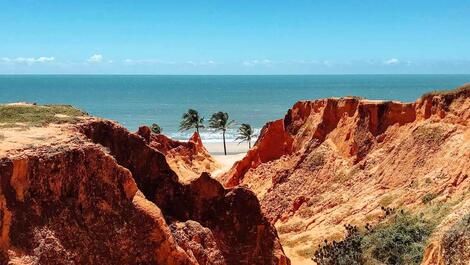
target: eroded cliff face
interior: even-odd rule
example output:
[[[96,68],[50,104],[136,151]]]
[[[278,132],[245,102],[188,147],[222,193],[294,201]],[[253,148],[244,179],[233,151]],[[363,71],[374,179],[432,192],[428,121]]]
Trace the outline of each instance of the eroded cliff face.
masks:
[[[15,134],[7,135],[7,141],[15,142],[14,147],[1,148],[0,171],[1,182],[0,199],[0,264],[273,264],[286,265],[290,263],[284,254],[275,229],[261,213],[259,202],[253,193],[243,188],[226,189],[206,173],[185,183],[180,182],[178,176],[167,162],[165,154],[152,147],[150,142],[112,122],[93,118],[84,118],[77,124],[52,125],[38,132],[58,132],[62,137],[52,136],[39,141],[27,136],[29,129],[18,130]]]
[[[375,101],[352,98],[327,99],[297,102],[284,118],[266,125],[253,149],[227,173],[220,179],[228,188],[240,184],[250,188],[257,194],[264,212],[271,222],[277,226],[286,252],[295,264],[308,264],[318,244],[325,239],[338,239],[344,236],[343,224],[363,225],[380,221],[384,214],[380,207],[431,210],[434,206],[424,203],[423,197],[432,197],[436,205],[445,205],[450,208],[449,213],[457,212],[468,199],[470,167],[470,90],[468,86],[452,92],[426,95],[412,103]],[[437,231],[433,240],[440,241]]]
[[[166,161],[165,156],[146,142],[143,137],[129,132],[122,127],[109,121],[93,121],[85,124],[81,127],[84,134],[94,142],[106,147],[120,165],[130,170],[139,188],[149,200],[153,202],[160,208],[181,246],[192,256],[204,265],[208,255],[216,260],[214,264],[289,264],[289,260],[285,256],[274,228],[261,213],[260,206],[255,194],[241,187],[226,189],[217,181],[213,179],[206,173],[188,183],[182,183]],[[213,253],[200,253],[195,250],[203,248],[204,244],[211,244],[217,246]],[[204,235],[203,239],[192,237],[191,243],[185,241],[182,232],[186,234],[196,233],[200,236]],[[200,226],[187,224],[192,221],[198,222]],[[209,243],[202,243],[212,238],[216,241]],[[180,229],[182,223],[186,223],[185,229]],[[194,227],[197,231],[188,231]],[[211,230],[208,234],[206,229]]]
[[[151,132],[150,128],[146,126],[141,126],[137,133],[144,138],[148,145],[164,154],[168,163],[172,169],[179,176],[179,180],[186,183],[199,177],[204,172],[213,172],[221,167],[221,166],[210,154],[203,145],[199,134],[195,132],[188,142],[177,141],[169,138],[162,134],[155,134]]]
[[[160,210],[140,194],[130,172],[117,164],[113,158],[94,145],[82,142],[70,142],[65,145],[43,147],[32,150],[25,150],[18,154],[5,157],[0,160],[0,175],[1,179],[0,202],[1,231],[0,248],[0,264],[197,264],[197,261],[185,253],[171,236],[171,233]]]

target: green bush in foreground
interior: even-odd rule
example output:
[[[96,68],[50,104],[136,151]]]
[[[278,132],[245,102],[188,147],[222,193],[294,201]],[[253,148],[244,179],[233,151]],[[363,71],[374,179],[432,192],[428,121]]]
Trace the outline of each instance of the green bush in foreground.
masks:
[[[405,212],[402,212],[390,217],[387,221],[372,228],[367,224],[365,231],[361,232],[354,226],[346,226],[346,237],[343,241],[329,243],[327,242],[316,251],[315,255],[312,259],[320,265],[364,264],[386,264],[390,265],[407,264],[420,264],[423,254],[426,242],[432,231],[433,227],[429,222],[421,218]]]
[[[356,265],[364,263],[362,249],[361,244],[363,237],[356,226],[349,225],[345,225],[346,233],[345,239],[338,242],[334,241],[330,243],[325,240],[325,244],[322,246],[315,252],[313,260],[319,265],[328,265],[332,264],[343,265]]]
[[[424,251],[427,239],[431,235],[433,227],[429,222],[416,216],[401,212],[391,218],[389,222],[379,225],[370,232],[364,239],[363,249],[366,253],[370,253],[371,257],[386,264],[420,264]]]

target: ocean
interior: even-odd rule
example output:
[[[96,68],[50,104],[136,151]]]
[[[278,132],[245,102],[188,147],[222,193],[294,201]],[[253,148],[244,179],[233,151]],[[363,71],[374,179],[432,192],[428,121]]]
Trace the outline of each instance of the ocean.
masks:
[[[160,76],[135,75],[0,75],[0,103],[19,102],[35,102],[39,104],[71,104],[93,115],[117,121],[134,132],[141,124],[158,123],[163,129],[163,133],[175,139],[187,139],[192,132],[179,132],[178,127],[182,114],[190,108],[197,109],[207,122],[213,112],[224,111],[238,123],[249,123],[258,131],[268,121],[282,118],[288,109],[298,100],[302,100],[353,95],[374,99],[413,101],[426,91],[454,88],[470,81],[470,75],[318,75],[254,76]],[[221,134],[206,129],[202,131],[201,136],[207,142],[221,141]],[[236,126],[227,131],[227,139],[232,140],[236,137]]]

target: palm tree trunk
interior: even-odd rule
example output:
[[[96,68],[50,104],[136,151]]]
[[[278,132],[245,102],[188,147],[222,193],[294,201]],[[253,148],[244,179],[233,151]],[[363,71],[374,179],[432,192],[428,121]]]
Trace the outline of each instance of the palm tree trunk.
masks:
[[[249,145],[249,149],[251,149],[251,139],[248,140]]]
[[[196,130],[199,135],[199,124],[197,122],[196,126]]]
[[[225,131],[223,131],[223,139],[224,151],[224,155],[227,155],[226,150],[225,134]]]

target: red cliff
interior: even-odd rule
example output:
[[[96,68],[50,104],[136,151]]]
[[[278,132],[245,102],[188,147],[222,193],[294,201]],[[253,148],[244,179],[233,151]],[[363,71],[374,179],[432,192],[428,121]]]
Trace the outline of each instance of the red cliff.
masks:
[[[153,147],[157,139],[146,140],[141,136],[130,132],[113,122],[86,117],[77,124],[51,124],[44,128],[34,128],[18,131],[14,136],[6,135],[6,142],[21,139],[24,143],[0,148],[0,229],[0,264],[233,264],[262,264],[285,265],[290,264],[283,251],[274,228],[261,213],[259,202],[253,193],[243,188],[226,189],[206,173],[183,184],[165,157],[173,148],[167,149],[164,153]],[[183,147],[192,150],[202,150],[196,138]],[[27,136],[32,133],[42,133],[40,142]]]
[[[381,215],[381,207],[404,207],[410,209],[426,209],[422,197],[430,194],[453,209],[454,214],[460,208],[467,209],[460,198],[467,198],[466,191],[470,186],[470,86],[449,92],[428,94],[412,103],[403,103],[391,101],[376,101],[350,98],[325,99],[297,102],[283,119],[266,125],[253,149],[220,179],[225,185],[231,187],[241,184],[252,189],[260,200],[263,211],[272,223],[280,229],[281,239],[294,264],[308,264],[315,248],[325,239],[336,239],[342,236],[344,223],[363,224],[378,221]]]
[[[177,141],[169,138],[162,134],[153,134],[147,126],[141,126],[137,133],[144,138],[149,145],[164,154],[172,170],[176,172],[179,177],[180,181],[188,182],[200,176],[204,172],[213,172],[221,167],[219,164],[209,153],[204,146],[198,133],[196,131],[191,137],[188,142]]]

